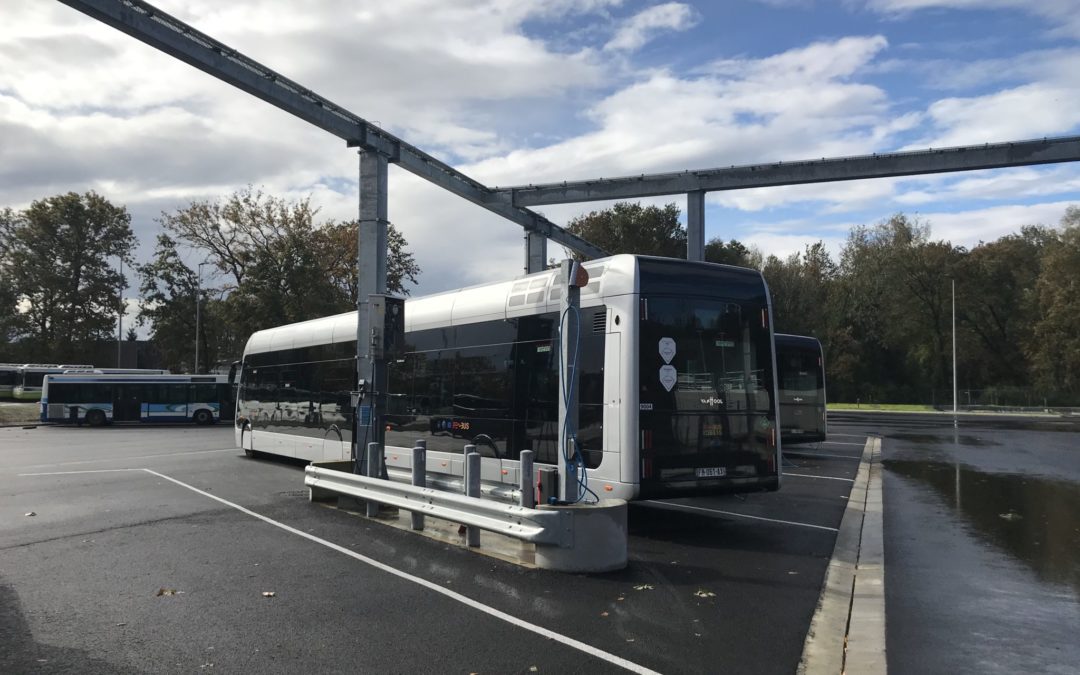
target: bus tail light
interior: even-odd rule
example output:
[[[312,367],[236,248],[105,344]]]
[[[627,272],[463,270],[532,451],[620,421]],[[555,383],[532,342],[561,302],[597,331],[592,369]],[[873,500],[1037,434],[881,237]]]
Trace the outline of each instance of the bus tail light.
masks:
[[[644,479],[652,477],[653,471],[653,463],[651,458],[646,457],[642,459],[642,478]]]

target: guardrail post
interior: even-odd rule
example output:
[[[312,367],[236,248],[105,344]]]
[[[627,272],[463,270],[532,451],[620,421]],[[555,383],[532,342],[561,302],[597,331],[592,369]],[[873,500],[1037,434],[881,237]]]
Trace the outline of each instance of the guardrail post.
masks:
[[[417,446],[412,448],[412,485],[419,487],[426,487],[426,443],[423,441],[417,441]],[[424,514],[413,511],[411,514],[411,529],[420,531],[424,529]]]
[[[367,476],[373,478],[379,478],[381,474],[380,465],[381,448],[379,443],[373,442],[368,444],[367,449],[366,462]],[[378,503],[370,500],[366,502],[366,514],[369,518],[378,516],[379,507]]]
[[[475,451],[475,446],[466,446],[466,468],[465,472],[466,484],[466,495],[470,497],[481,498],[481,455]],[[466,531],[466,544],[470,547],[480,547],[480,528],[469,526]]]
[[[534,475],[534,453],[530,450],[523,450],[520,454],[520,464],[519,469],[520,473],[519,480],[521,495],[520,503],[522,507],[531,508],[535,508],[536,504],[535,482]]]

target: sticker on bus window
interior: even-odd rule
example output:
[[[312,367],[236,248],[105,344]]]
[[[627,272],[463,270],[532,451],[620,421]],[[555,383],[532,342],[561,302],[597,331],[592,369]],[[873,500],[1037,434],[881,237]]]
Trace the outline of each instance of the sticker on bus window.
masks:
[[[672,338],[664,337],[659,340],[659,344],[658,346],[659,352],[665,363],[670,364],[676,353],[676,343]]]
[[[715,347],[728,348],[734,348],[735,344],[734,341],[726,340],[715,340]]]
[[[659,378],[660,382],[665,389],[670,392],[677,382],[677,371],[672,365],[664,365],[659,370]]]
[[[652,411],[654,407],[652,403],[639,403],[639,411]]]

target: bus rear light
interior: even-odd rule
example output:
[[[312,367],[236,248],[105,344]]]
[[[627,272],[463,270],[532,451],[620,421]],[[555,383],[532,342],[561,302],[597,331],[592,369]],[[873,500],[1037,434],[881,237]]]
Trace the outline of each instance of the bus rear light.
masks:
[[[767,326],[767,313],[764,307],[761,311],[761,322],[762,328],[766,328]]]
[[[642,463],[642,478],[651,478],[653,471],[653,464],[651,458],[643,458]]]
[[[641,447],[642,451],[643,450],[652,448],[652,432],[648,430],[642,430]]]
[[[642,299],[640,303],[641,311],[641,320],[648,320],[648,299]]]

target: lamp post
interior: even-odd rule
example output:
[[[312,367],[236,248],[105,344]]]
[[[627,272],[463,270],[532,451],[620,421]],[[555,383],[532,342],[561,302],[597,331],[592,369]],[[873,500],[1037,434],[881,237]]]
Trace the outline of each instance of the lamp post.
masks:
[[[952,362],[953,396],[953,402],[954,424],[955,424],[958,408],[957,383],[957,378],[956,335],[956,310],[955,287],[955,279],[951,279],[952,295]]]
[[[200,338],[201,316],[201,270],[204,265],[210,264],[207,260],[198,264],[197,279],[196,306],[195,357],[195,362],[194,373],[199,375],[199,354]]]
[[[123,259],[121,254],[119,261],[119,270],[120,274],[119,295],[118,329],[117,336],[117,369],[121,368],[122,330],[122,320],[125,309],[123,294],[124,289],[126,284],[123,275]]]

